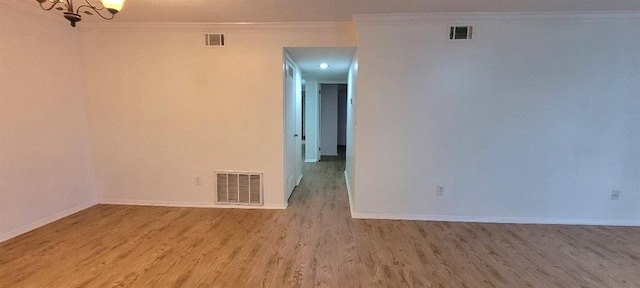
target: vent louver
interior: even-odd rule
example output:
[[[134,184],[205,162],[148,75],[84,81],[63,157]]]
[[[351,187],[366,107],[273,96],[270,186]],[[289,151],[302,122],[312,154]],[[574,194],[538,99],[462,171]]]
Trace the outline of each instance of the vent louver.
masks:
[[[237,172],[217,171],[215,173],[216,185],[216,202],[222,204],[251,205],[263,205],[263,196],[262,173],[245,172]]]
[[[223,34],[218,33],[214,34],[212,33],[208,33],[210,34],[205,34],[205,46],[208,47],[221,47],[225,46],[225,35]]]
[[[473,26],[451,26],[450,29],[450,39],[453,40],[467,40],[472,39]]]

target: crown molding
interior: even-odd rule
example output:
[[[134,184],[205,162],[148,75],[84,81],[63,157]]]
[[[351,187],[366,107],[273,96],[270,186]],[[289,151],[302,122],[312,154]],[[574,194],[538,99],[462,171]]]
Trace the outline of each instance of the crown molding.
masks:
[[[327,32],[342,31],[350,28],[355,24],[352,22],[235,22],[213,23],[189,22],[112,22],[107,21],[105,22],[86,22],[79,26],[81,32],[104,31],[136,31],[191,32],[231,31],[236,32],[262,32],[266,30],[274,30],[297,31]]]
[[[354,22],[217,22],[119,22],[117,19],[113,21],[101,21],[102,19],[91,20],[83,19],[74,30],[81,32],[102,31],[147,31],[200,32],[223,31],[246,32],[262,32],[268,30],[301,31],[314,32],[331,32],[347,30],[353,28]],[[53,21],[57,23],[68,23],[61,13],[55,13],[59,11],[44,11],[40,9],[36,1],[30,0],[3,0],[0,4],[2,8],[2,13],[11,13],[12,11],[44,20]]]
[[[77,30],[82,32],[97,31],[170,31],[183,32],[192,31],[204,32],[217,31],[258,32],[268,30],[293,30],[321,32],[326,31],[342,31],[346,29],[350,29],[355,25],[399,25],[429,23],[521,23],[544,22],[640,22],[640,11],[570,11],[568,12],[480,12],[458,13],[394,13],[372,14],[354,14],[351,22],[209,22],[131,22],[105,21],[83,21],[79,23]],[[7,8],[43,19],[59,22],[66,22],[62,15],[53,11],[42,11],[35,1],[15,0],[0,1],[0,5],[6,14]]]
[[[491,12],[473,13],[414,13],[380,14],[357,14],[353,15],[353,20],[359,25],[399,25],[429,23],[524,23],[541,22],[545,23],[550,22],[640,22],[640,11],[608,11],[588,12],[576,11],[574,12],[509,12],[495,13]]]

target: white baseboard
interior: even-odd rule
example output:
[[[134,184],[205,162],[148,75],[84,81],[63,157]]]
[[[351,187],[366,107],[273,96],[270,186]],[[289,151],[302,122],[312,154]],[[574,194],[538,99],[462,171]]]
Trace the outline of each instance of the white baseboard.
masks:
[[[398,220],[438,221],[445,222],[461,222],[484,223],[524,224],[545,224],[568,225],[587,225],[610,226],[640,226],[640,219],[574,219],[552,218],[505,217],[464,216],[444,215],[432,215],[410,214],[365,213],[352,212],[352,217],[356,219],[375,219]]]
[[[0,243],[23,234],[31,231],[76,213],[91,207],[99,203],[93,200],[81,204],[71,208],[65,210],[50,216],[40,219],[29,224],[23,226],[2,234],[0,234]]]
[[[298,186],[300,183],[303,177],[303,174],[300,174],[296,182],[296,186]]]
[[[305,161],[303,162],[310,163],[314,163],[319,161],[319,159],[305,159]]]
[[[346,185],[347,190],[348,194],[349,201],[350,211],[352,218],[357,218],[355,217],[354,216],[354,212],[353,214],[354,206],[353,199],[351,191],[350,183],[351,183],[347,172],[345,169],[344,173]]]
[[[287,204],[282,205],[272,204],[265,204],[261,206],[237,205],[229,205],[217,204],[213,202],[193,202],[171,201],[164,201],[142,200],[120,199],[102,199],[98,202],[101,204],[116,205],[149,206],[172,207],[199,208],[223,208],[246,209],[287,209]]]

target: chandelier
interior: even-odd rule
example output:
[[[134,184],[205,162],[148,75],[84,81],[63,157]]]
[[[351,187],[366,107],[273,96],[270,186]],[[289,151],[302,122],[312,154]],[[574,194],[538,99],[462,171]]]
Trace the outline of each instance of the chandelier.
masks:
[[[62,11],[65,18],[70,21],[72,27],[76,27],[76,22],[81,21],[81,13],[88,15],[92,15],[96,14],[102,18],[108,20],[113,19],[115,14],[119,12],[122,8],[124,0],[84,0],[87,4],[81,4],[74,9],[73,0],[36,0],[40,5],[43,10],[48,11],[55,9]]]

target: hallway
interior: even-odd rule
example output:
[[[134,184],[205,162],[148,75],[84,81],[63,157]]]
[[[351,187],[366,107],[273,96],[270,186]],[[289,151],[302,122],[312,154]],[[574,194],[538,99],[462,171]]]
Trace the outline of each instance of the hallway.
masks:
[[[99,205],[8,241],[0,245],[0,287],[337,287],[640,287],[640,260],[640,228],[537,225],[515,225],[375,220],[355,220],[351,218],[344,178],[344,161],[338,157],[327,157],[317,163],[304,163],[304,179],[291,196],[289,209],[281,211],[150,207]]]

